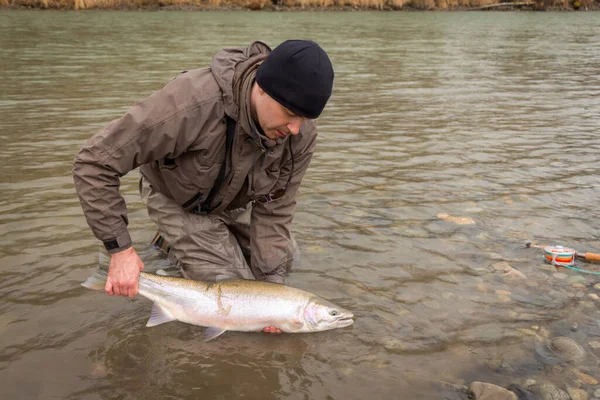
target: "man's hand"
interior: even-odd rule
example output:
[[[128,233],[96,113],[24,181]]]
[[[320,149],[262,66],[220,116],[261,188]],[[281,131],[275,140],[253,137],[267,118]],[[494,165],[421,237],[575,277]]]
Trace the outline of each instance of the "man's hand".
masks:
[[[283,332],[281,330],[275,327],[271,326],[267,327],[266,326],[263,330],[263,332],[269,333],[273,333],[280,334]]]
[[[108,274],[108,278],[105,287],[105,292],[109,295],[113,295],[128,296],[132,298],[136,296],[138,292],[138,281],[140,274],[144,267],[143,263],[132,247],[123,251],[112,254]]]

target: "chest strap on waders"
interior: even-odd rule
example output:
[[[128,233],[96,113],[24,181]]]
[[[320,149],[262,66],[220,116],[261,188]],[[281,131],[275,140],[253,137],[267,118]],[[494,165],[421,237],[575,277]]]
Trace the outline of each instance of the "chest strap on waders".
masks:
[[[235,121],[228,116],[226,116],[227,123],[226,140],[226,152],[218,176],[213,185],[208,195],[204,201],[192,210],[192,213],[203,214],[210,212],[219,205],[210,208],[210,206],[213,200],[225,179],[226,169],[229,160],[230,165],[232,158],[232,149],[236,123]]]

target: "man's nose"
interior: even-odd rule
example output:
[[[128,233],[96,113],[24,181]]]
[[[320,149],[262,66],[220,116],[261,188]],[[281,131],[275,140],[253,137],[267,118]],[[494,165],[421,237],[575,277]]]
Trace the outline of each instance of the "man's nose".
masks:
[[[294,135],[298,134],[301,126],[303,122],[303,119],[299,118],[293,118],[287,126],[290,133],[290,134]]]

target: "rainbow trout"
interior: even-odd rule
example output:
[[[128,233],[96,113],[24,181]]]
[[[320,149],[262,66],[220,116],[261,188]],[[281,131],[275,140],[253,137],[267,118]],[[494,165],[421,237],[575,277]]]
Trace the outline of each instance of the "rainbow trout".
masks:
[[[229,280],[213,283],[152,274],[141,272],[139,280],[139,294],[154,302],[150,318],[145,326],[151,327],[175,320],[208,328],[205,333],[207,341],[215,338],[227,331],[259,331],[268,326],[274,326],[285,332],[315,332],[345,327],[353,324],[353,314],[309,292],[281,284],[248,280]],[[103,290],[108,276],[106,270],[100,269],[81,285],[93,290]]]

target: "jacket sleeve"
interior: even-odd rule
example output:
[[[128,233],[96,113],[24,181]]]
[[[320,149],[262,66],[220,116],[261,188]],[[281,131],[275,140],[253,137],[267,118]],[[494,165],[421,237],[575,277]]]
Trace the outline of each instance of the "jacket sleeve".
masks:
[[[294,173],[285,195],[281,198],[267,204],[255,203],[252,209],[250,229],[251,259],[251,268],[257,279],[280,283],[284,283],[288,271],[291,266],[296,250],[296,243],[291,234],[291,225],[295,214],[297,193],[304,175],[309,165],[315,149],[317,133],[315,123],[310,121],[312,130],[308,134],[309,138],[300,149],[295,149],[292,141],[292,149],[294,153]],[[282,169],[278,183],[281,187],[286,183],[291,172],[291,159]]]
[[[186,151],[197,138],[197,133],[207,125],[207,115],[219,113],[213,109],[218,102],[208,102],[204,105],[195,100],[194,86],[184,74],[153,94],[134,105],[125,115],[109,124],[90,138],[80,150],[74,161],[73,172],[75,187],[87,221],[95,236],[103,242],[110,254],[121,251],[131,246],[131,240],[127,228],[128,221],[125,201],[119,192],[120,178],[139,166],[165,157],[174,158]],[[203,113],[199,112],[199,107],[203,107]]]

